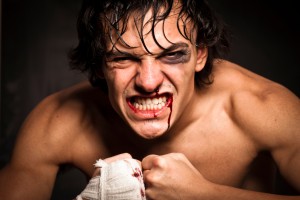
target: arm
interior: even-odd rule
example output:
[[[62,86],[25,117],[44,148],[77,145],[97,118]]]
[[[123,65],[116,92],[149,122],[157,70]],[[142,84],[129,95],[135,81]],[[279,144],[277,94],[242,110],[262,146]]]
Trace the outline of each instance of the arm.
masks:
[[[274,86],[259,98],[251,93],[247,92],[237,95],[234,100],[234,114],[238,120],[238,124],[258,147],[258,150],[269,150],[272,155],[282,174],[290,184],[300,191],[300,175],[299,171],[300,165],[300,132],[299,128],[300,114],[300,108],[299,99],[288,91],[280,86]],[[142,164],[144,171],[144,179],[146,186],[146,195],[152,199],[212,199],[216,200],[220,199],[224,200],[228,199],[241,200],[278,200],[299,199],[300,196],[284,196],[265,193],[246,190],[213,183],[205,179],[200,172],[196,170],[184,155],[180,154],[168,154],[161,156],[152,155],[143,159]]]
[[[172,153],[161,156],[149,155],[143,159],[142,164],[143,171],[146,188],[146,196],[151,199],[169,200],[190,199],[196,199],[233,200],[288,200],[299,199],[299,197],[293,196],[295,197],[282,196],[245,190],[241,189],[213,183],[205,179],[197,169],[193,167],[193,166],[183,154],[177,153]]]
[[[63,131],[53,128],[58,126],[58,120],[52,120],[55,109],[52,105],[54,105],[48,99],[40,104],[27,118],[20,130],[10,162],[0,171],[0,199],[31,199],[40,200],[50,199],[57,172],[59,168],[59,164],[65,159],[63,152],[67,151],[62,149],[63,146],[61,137],[56,137]]]
[[[243,130],[247,130],[247,133],[257,146],[259,150],[266,150],[270,152],[283,177],[297,190],[300,191],[300,173],[298,173],[300,166],[300,103],[299,98],[286,89],[281,86],[276,84],[273,84],[261,93],[259,97],[248,93],[239,95],[235,101],[235,109],[237,112],[237,117],[239,120],[239,124]]]
[[[53,165],[53,166],[47,164],[43,161],[36,162],[30,159],[24,162],[25,158],[28,156],[32,158],[36,156],[29,153],[26,155],[22,155],[19,153],[15,153],[16,156],[20,156],[25,157],[24,159],[15,158],[6,166],[1,170],[0,175],[0,199],[7,199],[11,200],[18,199],[50,199],[51,193],[54,183],[56,174],[58,167]],[[21,151],[22,147],[18,147]],[[28,165],[27,161],[32,163],[29,164]]]

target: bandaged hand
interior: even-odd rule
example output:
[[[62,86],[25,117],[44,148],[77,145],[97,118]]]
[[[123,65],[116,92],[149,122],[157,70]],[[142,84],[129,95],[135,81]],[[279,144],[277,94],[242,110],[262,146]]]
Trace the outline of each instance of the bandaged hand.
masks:
[[[103,160],[96,161],[95,166],[101,171],[96,171],[95,175],[89,182],[87,186],[81,194],[76,197],[76,200],[140,200],[146,200],[145,193],[145,189],[143,181],[143,176],[140,164],[140,162],[132,158],[127,154],[123,154]]]

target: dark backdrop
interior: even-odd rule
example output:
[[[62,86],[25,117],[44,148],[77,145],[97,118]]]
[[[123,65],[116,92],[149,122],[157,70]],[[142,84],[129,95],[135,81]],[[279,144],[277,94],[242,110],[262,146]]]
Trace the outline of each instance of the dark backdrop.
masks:
[[[2,0],[1,67],[1,108],[0,159],[0,168],[8,161],[18,130],[23,120],[33,107],[43,98],[53,92],[71,85],[87,77],[69,69],[66,54],[70,48],[76,45],[76,19],[81,0]],[[300,76],[299,63],[299,24],[299,9],[292,0],[281,1],[265,0],[210,0],[211,3],[223,17],[234,33],[232,51],[229,59],[259,74],[284,85],[299,96],[300,92],[299,81]],[[71,199],[82,190],[85,183],[84,176],[74,168],[59,174],[52,199]],[[280,192],[288,192],[288,190],[280,180],[278,186]]]

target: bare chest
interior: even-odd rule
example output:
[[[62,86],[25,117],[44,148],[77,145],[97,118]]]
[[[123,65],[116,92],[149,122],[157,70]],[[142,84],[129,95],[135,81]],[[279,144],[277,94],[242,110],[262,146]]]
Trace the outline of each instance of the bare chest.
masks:
[[[178,152],[183,153],[200,173],[206,178],[212,182],[227,185],[235,186],[237,187],[242,185],[245,178],[250,171],[252,163],[257,155],[256,149],[254,148],[253,144],[247,137],[243,136],[240,132],[233,129],[229,131],[221,130],[223,131],[218,130],[202,131],[198,129],[198,131],[191,131],[183,137],[180,137],[172,143],[167,143],[157,146],[150,151],[150,153],[159,154],[165,154],[173,152]]]
[[[250,165],[255,158],[257,152],[249,138],[234,126],[229,123],[218,123],[214,122],[214,124],[220,124],[212,126],[208,124],[199,128],[198,124],[194,126],[190,126],[175,137],[170,140],[165,140],[158,142],[142,142],[140,143],[132,138],[134,134],[124,127],[120,126],[119,127],[107,126],[101,135],[96,131],[90,134],[85,135],[85,144],[79,143],[86,148],[79,152],[82,154],[77,162],[81,169],[90,175],[94,172],[93,164],[96,159],[109,157],[121,153],[128,152],[135,158],[140,160],[144,157],[150,154],[156,154],[161,155],[176,152],[183,153],[205,178],[213,182],[226,185],[240,186],[250,169]]]

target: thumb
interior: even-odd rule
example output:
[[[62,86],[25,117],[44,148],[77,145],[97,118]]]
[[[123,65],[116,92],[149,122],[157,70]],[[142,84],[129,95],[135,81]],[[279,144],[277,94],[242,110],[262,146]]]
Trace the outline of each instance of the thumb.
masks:
[[[133,157],[128,153],[121,153],[123,154],[114,155],[116,156],[109,157],[103,160],[106,162],[109,163],[119,160],[131,158]]]
[[[149,155],[144,158],[143,159],[141,163],[142,169],[144,170],[148,170],[152,169],[153,165],[155,161],[160,156],[152,154],[150,155]]]

